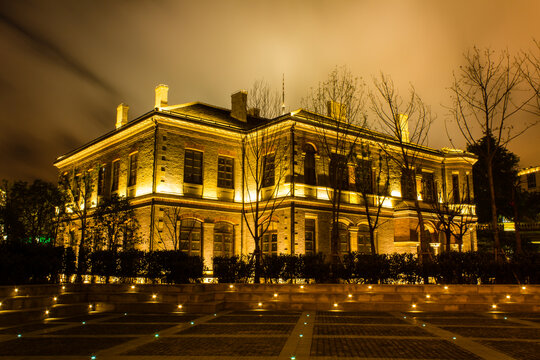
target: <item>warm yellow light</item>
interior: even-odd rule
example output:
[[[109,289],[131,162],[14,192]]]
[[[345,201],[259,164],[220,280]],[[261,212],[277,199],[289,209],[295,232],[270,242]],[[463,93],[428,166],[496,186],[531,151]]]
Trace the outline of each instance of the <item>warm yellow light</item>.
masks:
[[[93,305],[91,304],[89,304],[89,308],[92,309]]]
[[[231,283],[231,285],[229,285],[229,288],[232,289],[234,287]]]
[[[496,304],[492,304],[492,306],[490,306],[494,309],[498,307],[497,306]]]
[[[511,298],[511,295],[506,295],[506,298],[509,299]]]
[[[65,290],[65,286],[62,286],[62,290]]]
[[[412,308],[416,308],[416,304],[412,304]]]
[[[260,303],[259,301],[258,306],[261,307],[262,305],[261,301]]]
[[[333,304],[334,307],[338,307],[338,304],[336,303]]]
[[[178,309],[182,309],[183,305],[179,304],[178,307]]]
[[[152,296],[153,299],[156,299],[157,297],[156,293],[155,295],[154,293]]]
[[[448,290],[448,286],[444,286],[444,289],[447,290]]]
[[[351,298],[352,298],[352,294],[348,294],[348,297]]]
[[[522,286],[522,290],[526,290],[526,286]]]
[[[17,293],[19,290],[20,289],[16,288],[13,290]]]
[[[429,299],[430,297],[429,293],[428,295],[427,293],[426,298]]]
[[[401,197],[401,192],[398,190],[392,190],[391,192],[391,196],[394,197]]]
[[[53,297],[53,301],[57,301],[57,297]]]
[[[369,284],[368,289],[372,289],[372,286],[370,285]]]
[[[46,310],[45,313],[47,316],[49,314],[49,310]]]
[[[2,306],[2,302],[0,302],[0,306]]]
[[[278,297],[278,294],[276,293],[273,294],[274,297]]]
[[[132,290],[136,288],[135,287],[133,284],[131,287]]]
[[[304,286],[302,285],[299,287],[302,289],[304,289]]]

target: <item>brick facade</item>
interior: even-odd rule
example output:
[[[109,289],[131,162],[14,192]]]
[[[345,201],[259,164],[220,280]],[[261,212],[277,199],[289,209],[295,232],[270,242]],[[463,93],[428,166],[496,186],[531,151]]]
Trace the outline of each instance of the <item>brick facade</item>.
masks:
[[[253,155],[243,151],[242,140],[266,127],[268,132],[277,131],[282,140],[276,148],[265,150],[276,154],[275,181],[279,188],[273,198],[277,198],[277,209],[272,215],[277,242],[276,253],[301,254],[306,252],[305,219],[314,219],[314,250],[330,255],[331,207],[328,199],[331,195],[326,187],[329,168],[328,160],[323,158],[317,148],[316,123],[301,110],[271,120],[249,115],[246,109],[235,109],[246,112],[245,121],[231,116],[231,110],[199,103],[167,106],[167,92],[162,85],[156,93],[156,108],[142,116],[131,121],[118,117],[116,129],[84,146],[58,158],[55,163],[61,175],[72,176],[78,172],[90,170],[95,183],[99,167],[106,166],[105,196],[115,193],[121,196],[127,196],[134,207],[140,226],[141,243],[136,246],[142,250],[179,249],[183,240],[188,240],[189,251],[202,255],[208,268],[215,253],[248,254],[254,251],[254,242],[249,230],[253,225],[250,202],[253,197],[256,181],[246,175],[246,162],[253,161]],[[389,172],[390,190],[380,214],[380,225],[376,232],[376,247],[378,253],[417,252],[418,244],[416,214],[410,203],[401,198],[400,170],[392,167]],[[424,173],[429,173],[441,195],[451,197],[452,184],[466,190],[468,201],[472,196],[472,165],[476,160],[473,155],[457,150],[438,150],[425,148],[421,153],[421,168],[416,177],[420,185]],[[343,193],[340,220],[348,232],[350,250],[358,250],[358,233],[367,220],[362,198],[357,192],[348,190]],[[315,149],[316,186],[306,184],[304,170],[306,149]],[[434,249],[438,247],[437,242],[445,240],[438,234],[436,217],[428,206],[424,206],[426,223]],[[224,173],[219,174],[219,158],[232,166],[232,186],[218,187],[218,176],[230,176]],[[137,153],[136,185],[128,187],[130,156]],[[118,191],[111,191],[113,161],[119,161]],[[468,232],[463,242],[463,251],[476,247],[474,233]],[[74,242],[70,237],[77,236],[77,227],[72,225],[61,236],[66,243]],[[264,200],[271,194],[273,187],[262,190],[261,196]],[[373,148],[377,148],[377,142],[371,138],[362,139]],[[350,182],[354,183],[354,164],[349,164]],[[96,206],[99,200],[95,186],[91,206]],[[186,165],[186,152],[197,160],[190,159]],[[200,168],[202,175],[200,184],[196,173]],[[127,117],[126,110],[118,113],[119,117]],[[243,208],[247,213],[247,221],[242,218]],[[183,229],[184,224],[190,224],[190,231]]]

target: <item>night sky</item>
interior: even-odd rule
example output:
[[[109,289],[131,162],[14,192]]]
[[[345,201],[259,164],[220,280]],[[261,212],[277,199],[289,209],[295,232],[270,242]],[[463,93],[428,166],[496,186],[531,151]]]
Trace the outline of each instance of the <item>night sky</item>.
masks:
[[[287,111],[299,108],[302,98],[337,65],[345,65],[368,82],[381,71],[391,76],[403,93],[411,82],[437,116],[428,145],[438,148],[450,145],[444,129],[452,74],[463,61],[463,53],[473,45],[514,52],[531,48],[533,38],[540,39],[540,1],[455,1],[134,1],[72,1],[46,1],[0,0],[0,178],[30,180],[38,177],[55,182],[57,174],[52,164],[57,157],[115,128],[116,105],[123,102],[130,106],[130,120],[153,108],[155,85],[162,83],[169,85],[169,104],[198,101],[230,108],[230,94],[240,89],[249,89],[255,80],[263,79],[279,90],[284,73]],[[540,130],[539,125],[509,146],[521,159],[521,166],[540,165],[538,155]]]

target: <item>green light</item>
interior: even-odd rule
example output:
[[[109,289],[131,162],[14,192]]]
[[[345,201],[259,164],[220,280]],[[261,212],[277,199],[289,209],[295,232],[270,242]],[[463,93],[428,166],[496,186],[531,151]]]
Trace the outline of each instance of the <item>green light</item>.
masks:
[[[94,356],[91,356],[91,360],[95,360],[96,358],[95,354]]]
[[[17,335],[18,339],[19,338],[23,336],[20,334]]]
[[[84,321],[83,320],[82,325],[85,325],[87,323]]]
[[[299,337],[303,337],[303,334],[300,334]]]
[[[192,321],[189,323],[192,325],[194,325],[194,322]]]
[[[159,334],[156,333],[155,336],[157,339],[159,336]]]

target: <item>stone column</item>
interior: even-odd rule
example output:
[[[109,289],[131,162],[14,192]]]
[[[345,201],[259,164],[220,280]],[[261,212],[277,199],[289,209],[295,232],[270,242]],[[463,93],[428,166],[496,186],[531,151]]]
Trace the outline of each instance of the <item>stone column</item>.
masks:
[[[214,231],[215,223],[203,223],[203,247],[202,252],[203,256],[204,264],[210,271],[213,267],[212,261],[213,253]]]
[[[350,245],[350,250],[351,252],[355,252],[358,251],[358,235],[359,227],[357,226],[351,226],[349,227]]]

